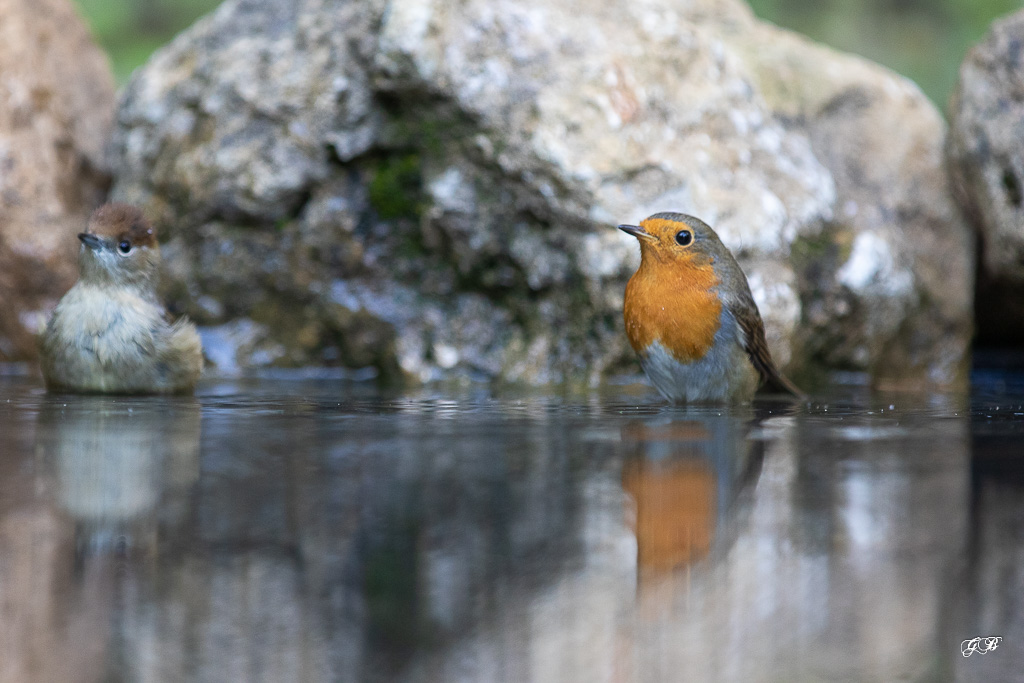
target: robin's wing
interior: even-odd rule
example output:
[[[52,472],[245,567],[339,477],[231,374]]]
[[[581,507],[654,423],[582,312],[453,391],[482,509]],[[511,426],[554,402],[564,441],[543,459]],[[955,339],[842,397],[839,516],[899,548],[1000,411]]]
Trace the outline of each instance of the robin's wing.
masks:
[[[763,322],[753,299],[749,292],[743,292],[736,303],[730,309],[742,330],[745,349],[752,364],[760,376],[762,389],[772,393],[789,393],[800,398],[804,394],[777,369],[771,357],[766,340]]]

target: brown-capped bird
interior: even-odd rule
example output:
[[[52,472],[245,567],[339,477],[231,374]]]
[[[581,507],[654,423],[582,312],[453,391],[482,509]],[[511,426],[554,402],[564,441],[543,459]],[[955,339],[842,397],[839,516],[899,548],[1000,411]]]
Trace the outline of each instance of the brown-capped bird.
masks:
[[[48,390],[84,393],[162,394],[192,392],[201,374],[203,359],[201,343],[194,325],[183,319],[171,324],[166,310],[157,297],[156,288],[159,275],[160,253],[154,230],[137,207],[113,203],[102,206],[93,213],[86,231],[77,235],[82,244],[79,257],[80,279],[59,302],[43,336],[41,362],[44,377]]]
[[[628,338],[650,380],[667,399],[675,403],[731,403],[749,401],[760,385],[772,392],[801,395],[798,389],[777,370],[767,347],[763,323],[742,269],[711,227],[693,216],[671,212],[654,214],[637,225],[619,225],[619,229],[639,239],[642,263],[627,285],[624,304],[624,317]]]

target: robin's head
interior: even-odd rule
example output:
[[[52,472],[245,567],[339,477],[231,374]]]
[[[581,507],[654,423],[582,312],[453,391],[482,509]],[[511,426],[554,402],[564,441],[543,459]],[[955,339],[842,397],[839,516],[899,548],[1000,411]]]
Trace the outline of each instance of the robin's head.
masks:
[[[655,264],[689,263],[695,265],[706,265],[714,262],[716,257],[726,249],[713,229],[701,220],[685,214],[670,212],[664,212],[652,215],[641,222],[639,226],[627,225],[618,225],[619,229],[637,238],[640,244],[642,257],[645,263]]]
[[[136,287],[150,285],[157,275],[160,257],[155,231],[138,208],[125,204],[112,203],[101,206],[91,216],[86,231],[77,235],[83,245],[80,254],[81,275],[84,280],[94,283]]]

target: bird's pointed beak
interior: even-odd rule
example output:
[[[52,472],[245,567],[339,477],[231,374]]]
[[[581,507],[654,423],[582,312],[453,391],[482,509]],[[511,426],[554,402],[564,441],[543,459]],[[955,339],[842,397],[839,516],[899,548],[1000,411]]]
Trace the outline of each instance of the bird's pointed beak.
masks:
[[[99,250],[103,248],[104,244],[102,239],[91,233],[79,233],[78,236],[79,240],[86,246],[93,250]]]
[[[628,234],[635,237],[640,240],[653,241],[657,241],[657,238],[653,235],[649,233],[641,226],[627,225],[618,225],[618,229],[619,229]]]

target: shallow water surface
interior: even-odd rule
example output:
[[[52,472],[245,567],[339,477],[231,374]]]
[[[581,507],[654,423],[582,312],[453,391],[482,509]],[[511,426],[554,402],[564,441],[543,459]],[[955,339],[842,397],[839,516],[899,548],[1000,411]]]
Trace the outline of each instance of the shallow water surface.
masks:
[[[589,396],[428,391],[391,396],[359,384],[271,381],[204,384],[198,398],[51,397],[26,378],[0,381],[0,681],[946,681],[1024,681],[1024,386],[1001,377],[985,379],[972,397],[871,393],[850,387],[825,400],[727,409],[665,407],[655,395],[632,386]],[[964,658],[960,643],[976,636],[1000,636],[998,649]]]

